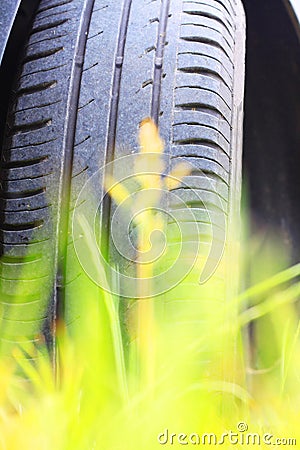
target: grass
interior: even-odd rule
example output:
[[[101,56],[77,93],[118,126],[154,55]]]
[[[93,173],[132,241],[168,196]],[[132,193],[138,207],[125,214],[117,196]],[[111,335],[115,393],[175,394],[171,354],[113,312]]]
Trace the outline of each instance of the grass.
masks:
[[[127,185],[121,183],[113,176],[106,179],[106,187],[116,204],[130,211],[137,234],[137,299],[128,299],[128,328],[126,337],[119,312],[123,299],[111,293],[109,280],[98,259],[89,222],[83,215],[79,216],[79,224],[84,236],[86,259],[94,262],[98,268],[101,287],[95,285],[87,275],[82,277],[81,296],[78,300],[77,313],[80,317],[79,325],[70,328],[59,322],[57,329],[57,366],[55,371],[45,348],[28,344],[14,348],[12,358],[0,358],[0,449],[7,450],[61,450],[154,450],[162,447],[180,448],[184,445],[206,448],[221,446],[228,448],[267,448],[280,444],[294,449],[300,441],[298,424],[300,399],[300,353],[298,300],[300,292],[300,264],[277,272],[278,267],[285,265],[284,257],[273,241],[265,255],[251,250],[260,247],[261,236],[247,237],[248,245],[244,244],[241,259],[243,263],[242,284],[251,285],[214,310],[211,302],[202,302],[199,310],[198,303],[185,301],[187,287],[199,273],[201,262],[197,260],[193,269],[182,282],[157,296],[152,294],[152,279],[161,267],[152,253],[161,241],[148,238],[153,231],[166,232],[162,217],[152,209],[161,201],[161,194],[180,183],[190,170],[185,164],[178,165],[169,176],[152,175],[166,170],[161,159],[163,144],[152,122],[144,121],[140,136],[141,154],[151,154],[153,171],[147,176],[139,176],[146,171],[143,156],[137,158],[134,168],[139,187],[134,197]],[[174,295],[177,299],[174,321],[166,321],[161,311],[161,302]],[[201,295],[208,297],[219,288],[213,276],[210,281],[199,287]],[[192,328],[193,318],[204,317],[201,330]],[[178,327],[178,317],[187,318],[187,326]],[[138,205],[153,206],[144,209]],[[224,271],[222,263],[217,270]]]

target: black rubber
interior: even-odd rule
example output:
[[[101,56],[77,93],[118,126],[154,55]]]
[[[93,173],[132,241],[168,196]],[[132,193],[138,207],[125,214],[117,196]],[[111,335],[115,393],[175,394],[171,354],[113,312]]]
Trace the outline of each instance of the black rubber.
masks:
[[[239,198],[242,130],[245,22],[240,0],[123,0],[41,0],[24,53],[11,102],[1,163],[1,243],[3,256],[1,262],[1,300],[3,307],[2,334],[8,343],[24,338],[38,343],[41,327],[49,329],[61,306],[69,321],[75,320],[71,299],[74,292],[80,295],[80,273],[71,239],[67,231],[70,214],[81,188],[90,176],[105,163],[138,149],[137,132],[139,122],[150,114],[158,124],[168,152],[172,155],[171,165],[180,156],[194,163],[195,169],[189,178],[190,187],[208,195],[211,188],[203,174],[207,175],[221,197],[228,218],[237,213],[239,200],[233,200],[233,191]],[[210,195],[208,201],[214,213],[219,207],[219,200]],[[109,216],[107,210],[103,220],[108,227]],[[195,207],[201,223],[201,208]],[[73,262],[71,269],[64,263],[69,260]]]

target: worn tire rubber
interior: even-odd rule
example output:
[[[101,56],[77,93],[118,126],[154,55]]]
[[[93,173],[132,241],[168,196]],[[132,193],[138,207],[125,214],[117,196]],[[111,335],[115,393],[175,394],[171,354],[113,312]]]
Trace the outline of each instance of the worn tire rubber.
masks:
[[[96,0],[41,0],[24,53],[11,101],[1,162],[1,244],[2,248],[1,271],[2,332],[3,346],[23,340],[38,342],[42,327],[50,329],[57,310],[57,300],[63,290],[66,314],[72,322],[73,308],[68,306],[73,292],[80,292],[80,281],[74,268],[63,271],[65,247],[70,261],[76,259],[74,248],[66,230],[68,218],[64,212],[73,208],[80,190],[91,175],[112,158],[111,151],[116,148],[114,158],[137,150],[137,126],[144,117],[151,116],[158,121],[161,133],[172,159],[183,157],[192,162],[199,171],[195,170],[190,178],[191,187],[205,193],[210,188],[199,174],[207,174],[224,201],[229,226],[237,215],[239,201],[243,105],[245,22],[240,0],[132,0],[116,1]],[[212,195],[209,201],[214,212],[214,199]]]

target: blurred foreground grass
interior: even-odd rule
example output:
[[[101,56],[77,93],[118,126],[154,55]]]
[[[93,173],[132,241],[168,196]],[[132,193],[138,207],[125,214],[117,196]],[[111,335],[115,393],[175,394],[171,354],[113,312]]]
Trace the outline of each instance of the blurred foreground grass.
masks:
[[[80,326],[73,329],[70,337],[69,328],[60,322],[57,328],[56,371],[44,348],[28,344],[14,349],[12,358],[2,358],[0,362],[0,449],[15,450],[76,450],[152,450],[163,447],[180,448],[184,445],[208,448],[214,446],[264,448],[279,445],[296,449],[300,442],[299,420],[300,416],[300,352],[298,299],[300,294],[300,265],[275,273],[277,268],[285,265],[284,256],[273,242],[266,256],[251,251],[262,238],[258,235],[251,239],[242,249],[241,259],[244,263],[241,275],[241,286],[252,285],[230,299],[222,308],[222,314],[209,304],[201,311],[205,316],[205,326],[197,336],[192,330],[190,337],[186,327],[183,334],[171,323],[166,323],[156,311],[157,300],[150,297],[137,303],[131,314],[132,332],[135,336],[129,348],[125,347],[119,316],[119,300],[107,290],[95,287],[86,276],[82,282],[83,298],[77,298],[81,317]],[[162,229],[160,218],[146,211],[138,224],[142,232],[139,236],[138,249],[142,252],[147,250],[149,229]],[[126,197],[126,190],[110,181],[111,196],[119,203]],[[199,368],[219,347],[222,342],[221,368],[217,357],[210,367]],[[177,302],[177,315],[193,316],[193,305]],[[139,260],[139,275],[152,278],[154,267]],[[151,128],[147,139],[153,139],[158,156],[162,150],[159,138]],[[175,172],[179,179],[188,173],[185,166],[179,166]],[[232,342],[237,342],[238,358],[234,353]],[[144,179],[140,183],[157,184],[160,180],[148,181]],[[213,281],[206,289],[215,289]],[[165,179],[167,184],[175,181]]]

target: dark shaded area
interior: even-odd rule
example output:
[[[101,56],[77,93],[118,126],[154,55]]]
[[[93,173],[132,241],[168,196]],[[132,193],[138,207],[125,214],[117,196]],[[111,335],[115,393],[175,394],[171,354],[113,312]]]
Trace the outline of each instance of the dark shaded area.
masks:
[[[247,19],[248,34],[247,49],[244,147],[244,178],[248,183],[251,212],[254,228],[259,230],[274,227],[279,233],[280,244],[287,250],[291,250],[291,262],[299,261],[300,233],[300,44],[290,17],[282,0],[244,0]]]
[[[9,99],[15,78],[24,48],[24,44],[27,40],[36,9],[39,3],[39,0],[23,0],[20,5],[16,18],[8,43],[6,50],[3,57],[3,63],[1,64],[0,71],[1,100],[0,105],[0,144],[2,144]]]
[[[247,50],[246,81],[243,176],[248,192],[244,191],[244,195],[249,199],[251,223],[250,235],[255,236],[247,241],[249,255],[246,275],[249,286],[266,278],[300,260],[300,94],[300,44],[294,24],[283,0],[244,0],[247,19]],[[281,357],[282,348],[276,339],[276,326],[270,315],[253,322],[248,326],[248,365],[255,369],[270,369],[275,377],[280,377],[278,361]],[[252,375],[248,381],[254,390],[257,385],[261,392],[264,381],[263,375]],[[262,301],[263,297],[254,300]]]

